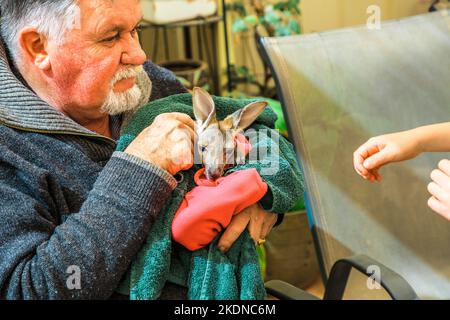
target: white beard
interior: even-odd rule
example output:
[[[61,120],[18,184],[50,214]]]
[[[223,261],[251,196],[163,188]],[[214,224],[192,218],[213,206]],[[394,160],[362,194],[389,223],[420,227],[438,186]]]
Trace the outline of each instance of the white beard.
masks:
[[[114,116],[126,112],[130,111],[134,111],[138,106],[142,93],[138,86],[135,84],[132,88],[124,92],[118,93],[111,90],[110,91],[106,100],[101,109],[101,111],[108,114]]]
[[[142,66],[138,67],[132,67],[118,72],[112,80],[110,92],[101,108],[101,111],[113,116],[121,114],[126,112],[130,114],[140,107],[143,102],[146,103],[143,98],[147,96],[147,101],[151,87],[151,81],[150,83],[139,81],[144,77],[149,78]],[[114,84],[125,78],[129,78],[131,77],[136,77],[136,84],[131,88],[124,92],[114,92],[113,89]]]

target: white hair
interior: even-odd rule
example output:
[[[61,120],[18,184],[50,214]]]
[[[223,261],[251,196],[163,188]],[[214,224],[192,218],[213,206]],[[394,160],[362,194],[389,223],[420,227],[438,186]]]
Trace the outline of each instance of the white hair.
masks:
[[[1,34],[16,64],[20,58],[18,37],[21,30],[26,27],[34,27],[50,41],[60,44],[64,42],[66,32],[75,29],[79,29],[81,16],[78,0],[37,0],[33,1],[19,0],[0,0],[2,12],[1,23]]]

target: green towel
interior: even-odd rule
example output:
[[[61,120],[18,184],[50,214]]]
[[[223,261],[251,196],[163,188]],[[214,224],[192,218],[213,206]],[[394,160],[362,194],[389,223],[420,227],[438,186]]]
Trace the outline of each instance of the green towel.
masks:
[[[145,300],[158,299],[167,281],[183,286],[188,288],[188,299],[199,300],[263,300],[266,294],[256,251],[253,241],[246,230],[227,253],[223,254],[218,250],[217,245],[220,235],[207,247],[191,252],[171,240],[171,224],[175,213],[180,205],[185,194],[195,187],[193,175],[201,166],[195,165],[192,169],[183,172],[184,179],[179,183],[168,202],[152,226],[147,238],[134,261],[125,279],[117,290],[121,293],[130,295],[131,300]],[[271,203],[264,206],[266,210],[277,213],[286,213],[303,194],[303,180],[297,165],[292,145],[283,138],[274,130],[270,130],[271,134],[253,143],[253,149],[264,147],[268,150],[263,159],[255,163],[246,162],[229,169],[226,174],[239,170],[256,168],[271,190]],[[158,115],[164,113],[177,112],[189,114],[193,119],[192,94],[178,94],[154,101],[140,108],[127,122],[117,146],[117,150],[122,151],[136,138],[138,134],[151,124]],[[217,119],[221,119],[255,100],[237,100],[213,96],[216,105]],[[273,129],[277,118],[275,113],[267,108],[251,128],[256,130]],[[274,160],[278,163],[279,168],[276,174],[264,174],[264,169],[270,167]]]

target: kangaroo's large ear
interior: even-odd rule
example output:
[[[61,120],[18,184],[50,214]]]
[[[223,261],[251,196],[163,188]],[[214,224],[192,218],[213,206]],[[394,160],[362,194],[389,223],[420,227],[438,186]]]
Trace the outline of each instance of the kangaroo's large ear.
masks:
[[[203,89],[196,86],[193,90],[193,108],[195,117],[197,121],[199,131],[203,131],[206,127],[216,120],[216,114],[215,105],[213,100],[211,96]]]
[[[234,130],[238,132],[242,131],[249,127],[258,117],[265,109],[267,107],[268,103],[264,101],[260,101],[258,102],[254,102],[237,111],[230,115],[221,122],[221,128],[224,130]]]

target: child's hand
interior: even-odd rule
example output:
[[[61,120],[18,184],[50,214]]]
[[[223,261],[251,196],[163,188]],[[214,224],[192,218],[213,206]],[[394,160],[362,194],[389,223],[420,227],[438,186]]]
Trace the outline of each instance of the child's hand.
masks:
[[[381,181],[381,176],[378,172],[380,168],[384,165],[392,162],[396,162],[411,159],[417,156],[421,151],[419,147],[419,140],[416,133],[412,130],[402,132],[378,136],[370,139],[355,151],[353,157],[354,167],[357,173],[367,180],[374,181]]]
[[[432,196],[428,201],[428,205],[431,209],[445,218],[450,220],[450,160],[441,160],[439,163],[438,168],[432,171],[430,176],[433,181],[428,186],[428,190]]]

